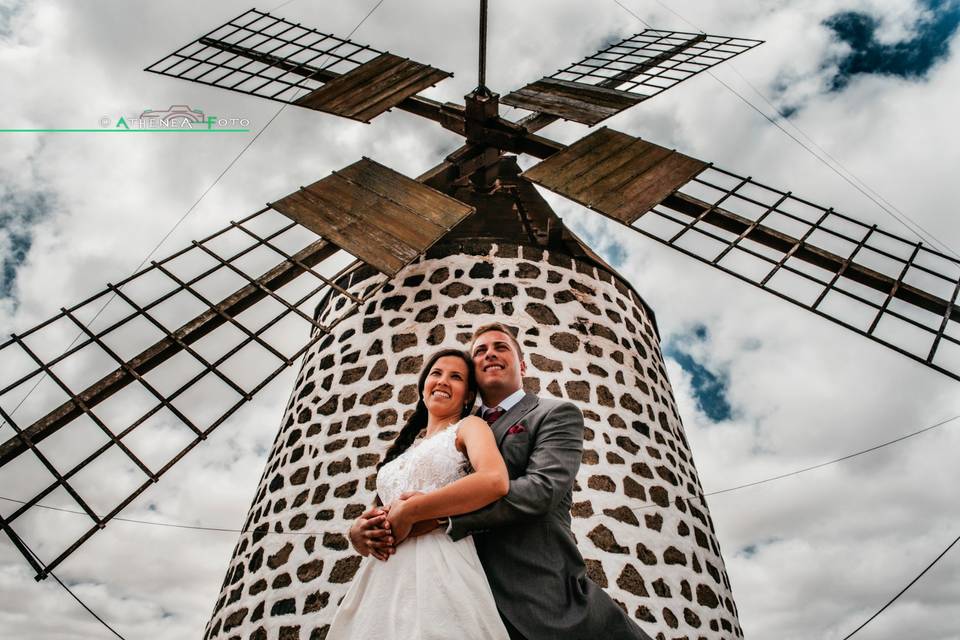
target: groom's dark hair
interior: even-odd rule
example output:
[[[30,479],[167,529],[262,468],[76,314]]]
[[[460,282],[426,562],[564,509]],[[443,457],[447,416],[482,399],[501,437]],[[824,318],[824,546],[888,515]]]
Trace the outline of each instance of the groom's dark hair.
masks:
[[[400,431],[393,443],[387,451],[383,461],[377,466],[377,470],[400,455],[410,447],[420,432],[426,427],[428,419],[428,412],[423,398],[423,394],[427,375],[440,358],[451,356],[462,358],[467,367],[467,395],[473,394],[473,399],[462,409],[461,418],[465,417],[472,412],[477,392],[477,383],[472,360],[469,354],[460,349],[452,348],[446,348],[436,352],[429,357],[422,368],[418,381],[418,400],[415,410]]]
[[[472,335],[470,342],[472,351],[472,347],[477,338],[485,333],[492,331],[498,331],[506,334],[517,351],[520,360],[523,360],[523,351],[511,328],[500,322],[493,322],[481,326],[476,329]]]

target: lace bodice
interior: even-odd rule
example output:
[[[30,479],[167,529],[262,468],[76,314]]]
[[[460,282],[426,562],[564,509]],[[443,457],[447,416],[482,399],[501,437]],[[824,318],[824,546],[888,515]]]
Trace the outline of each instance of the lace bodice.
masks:
[[[388,505],[395,500],[405,491],[419,491],[424,493],[438,489],[466,475],[471,469],[469,462],[465,455],[456,449],[455,440],[460,421],[431,437],[417,441],[402,454],[381,468],[377,477],[377,491],[384,505]]]

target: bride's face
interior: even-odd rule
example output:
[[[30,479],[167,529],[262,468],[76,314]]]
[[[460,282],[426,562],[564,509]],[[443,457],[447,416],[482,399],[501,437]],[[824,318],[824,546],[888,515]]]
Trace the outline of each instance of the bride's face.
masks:
[[[468,378],[467,363],[462,359],[455,356],[445,356],[438,359],[432,366],[426,377],[423,393],[424,402],[429,412],[435,415],[459,415],[468,399]]]

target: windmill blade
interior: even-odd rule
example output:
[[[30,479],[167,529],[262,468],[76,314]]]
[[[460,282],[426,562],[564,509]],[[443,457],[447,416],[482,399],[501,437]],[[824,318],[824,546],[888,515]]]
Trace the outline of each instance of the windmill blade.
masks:
[[[526,171],[524,177],[684,253],[880,343],[947,376],[960,380],[960,260],[769,186],[622,133],[602,128]]]
[[[648,29],[608,47],[580,61],[511,93],[499,100],[504,104],[551,115],[592,126],[726,60],[730,59],[762,43],[757,40],[681,32]]]
[[[21,486],[29,493],[18,508],[0,515],[0,525],[42,578],[118,514],[315,343],[329,338],[330,330],[367,302],[391,276],[416,258],[474,209],[375,163],[364,159],[159,261],[0,345],[0,486]],[[56,546],[54,560],[41,564],[30,552],[13,526],[27,520],[32,533],[42,528],[46,547]],[[41,501],[86,513],[90,520],[77,530],[51,520]],[[374,286],[353,292],[349,284],[355,275],[365,281],[372,266],[384,275]]]
[[[149,66],[147,71],[240,92],[366,122],[424,89],[453,74],[299,25],[258,10],[252,9]]]

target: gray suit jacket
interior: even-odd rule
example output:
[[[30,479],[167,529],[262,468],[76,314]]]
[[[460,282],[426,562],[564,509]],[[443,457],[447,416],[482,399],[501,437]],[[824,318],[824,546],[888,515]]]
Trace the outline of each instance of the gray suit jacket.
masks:
[[[541,398],[529,393],[493,424],[492,428],[510,476],[510,490],[507,496],[477,511],[451,518],[450,536],[455,540],[472,535],[501,615],[529,640],[621,640],[651,640],[610,597],[586,576],[585,565],[570,528],[570,512],[573,484],[582,459],[583,418],[579,409],[570,402]],[[511,426],[521,424],[525,429],[508,435]]]

